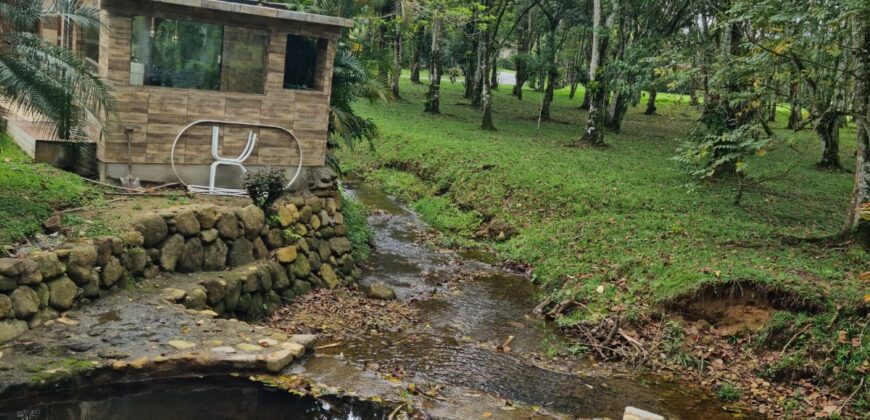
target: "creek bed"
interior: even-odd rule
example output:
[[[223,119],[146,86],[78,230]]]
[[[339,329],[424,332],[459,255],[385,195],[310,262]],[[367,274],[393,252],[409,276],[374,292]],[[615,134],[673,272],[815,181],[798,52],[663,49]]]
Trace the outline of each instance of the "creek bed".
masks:
[[[415,213],[393,198],[366,184],[357,184],[350,193],[375,211],[368,221],[374,230],[376,247],[362,283],[382,282],[396,290],[397,298],[414,303],[427,327],[424,331],[359,337],[318,353],[303,369],[312,377],[326,377],[335,364],[324,361],[324,355],[332,355],[341,363],[349,362],[386,371],[402,372],[404,381],[425,384],[438,383],[482,392],[528,406],[541,406],[551,413],[575,416],[620,418],[626,406],[634,406],[670,417],[716,419],[734,419],[735,413],[724,412],[720,403],[707,392],[680,381],[671,381],[649,374],[612,374],[609,368],[588,360],[566,358],[546,364],[548,351],[565,349],[568,344],[555,327],[532,313],[538,301],[536,287],[527,279],[494,266],[491,256],[470,256],[426,246],[420,234],[428,228]],[[513,337],[508,353],[495,350],[509,337]],[[753,413],[740,413],[741,418],[754,418]],[[341,386],[353,388],[352,381]]]

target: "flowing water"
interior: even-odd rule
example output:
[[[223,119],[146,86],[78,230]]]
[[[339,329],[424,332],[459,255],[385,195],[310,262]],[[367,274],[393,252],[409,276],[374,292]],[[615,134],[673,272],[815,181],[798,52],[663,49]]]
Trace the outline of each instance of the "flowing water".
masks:
[[[309,420],[344,420],[387,419],[389,411],[375,404],[346,399],[319,399],[295,396],[285,392],[272,391],[247,380],[221,377],[219,378],[155,380],[138,383],[124,383],[53,394],[0,403],[0,420],[72,420],[81,419],[96,420],[133,419],[176,420],[204,419]]]
[[[410,301],[420,309],[422,320],[429,328],[422,334],[395,334],[382,337],[364,338],[322,351],[362,366],[375,366],[405,373],[405,378],[422,383],[439,383],[476,390],[526,404],[545,407],[550,411],[575,416],[620,418],[626,406],[634,406],[670,417],[715,419],[736,417],[733,413],[727,413],[706,393],[679,382],[668,382],[651,375],[627,377],[600,373],[602,369],[591,361],[562,360],[552,364],[561,366],[559,370],[543,367],[541,361],[549,349],[565,348],[564,340],[551,324],[532,314],[537,303],[535,286],[527,279],[480,261],[492,258],[471,258],[426,246],[420,235],[427,230],[415,213],[381,192],[362,184],[351,191],[362,202],[375,210],[369,221],[375,232],[375,250],[363,283],[382,282],[395,289],[399,299]],[[496,346],[513,336],[509,352],[496,351]],[[308,369],[315,374],[331,366],[321,361]]]

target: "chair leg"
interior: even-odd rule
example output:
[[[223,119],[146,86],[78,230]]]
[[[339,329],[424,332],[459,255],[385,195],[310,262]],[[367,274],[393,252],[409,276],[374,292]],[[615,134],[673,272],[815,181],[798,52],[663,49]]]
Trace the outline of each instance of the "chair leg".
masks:
[[[217,168],[222,163],[219,161],[214,161],[210,167],[209,189],[210,193],[214,193],[215,189],[216,177]]]

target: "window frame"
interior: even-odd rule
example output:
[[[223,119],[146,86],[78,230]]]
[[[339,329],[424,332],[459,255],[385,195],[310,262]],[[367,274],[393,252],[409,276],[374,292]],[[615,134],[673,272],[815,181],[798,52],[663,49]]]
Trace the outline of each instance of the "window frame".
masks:
[[[222,50],[219,56],[220,71],[218,77],[222,81],[224,70],[224,53],[226,29],[228,27],[250,31],[259,31],[266,34],[266,41],[263,47],[263,68],[261,72],[262,92],[243,92],[223,90],[223,82],[220,89],[216,90],[169,86],[151,85],[144,83],[140,85],[133,84],[130,79],[126,80],[128,86],[135,88],[140,88],[174,90],[189,92],[196,92],[213,95],[246,95],[260,97],[266,97],[268,92],[269,58],[271,54],[270,48],[273,34],[273,28],[256,27],[252,25],[240,25],[235,22],[220,21],[209,19],[198,18],[194,16],[174,16],[164,13],[154,13],[150,14],[135,14],[129,15],[130,29],[129,51],[127,55],[131,65],[133,61],[133,20],[138,17],[189,22],[207,25],[215,25],[221,27],[222,31],[221,42]]]

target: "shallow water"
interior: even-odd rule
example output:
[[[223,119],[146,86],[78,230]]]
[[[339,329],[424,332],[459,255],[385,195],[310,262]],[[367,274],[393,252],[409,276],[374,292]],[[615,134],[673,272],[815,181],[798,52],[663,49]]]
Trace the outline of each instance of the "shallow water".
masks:
[[[716,419],[733,419],[735,414],[725,412],[709,394],[683,383],[666,381],[653,375],[629,378],[600,374],[592,361],[566,360],[555,363],[566,368],[558,371],[539,365],[547,350],[564,348],[565,341],[550,323],[533,314],[537,290],[527,279],[485,263],[495,261],[490,255],[461,255],[450,251],[434,249],[424,244],[419,235],[427,229],[414,213],[395,200],[363,183],[350,190],[360,201],[376,210],[369,220],[375,234],[376,249],[362,283],[382,282],[394,288],[399,299],[413,302],[420,309],[423,322],[429,327],[425,332],[360,339],[320,352],[340,356],[342,360],[365,366],[376,366],[403,373],[406,379],[421,383],[440,383],[477,390],[529,405],[542,406],[553,412],[586,417],[606,416],[620,418],[626,406],[635,406],[670,417]],[[496,346],[513,336],[509,352],[496,351]],[[329,369],[329,364],[319,363],[308,370]]]
[[[179,379],[120,384],[45,395],[34,398],[0,402],[0,419],[18,420],[131,419],[180,420],[200,419],[219,420],[253,419],[338,420],[386,419],[390,412],[378,405],[347,399],[317,399],[309,397],[300,397],[281,391],[272,390],[247,380],[222,377],[200,379]]]

